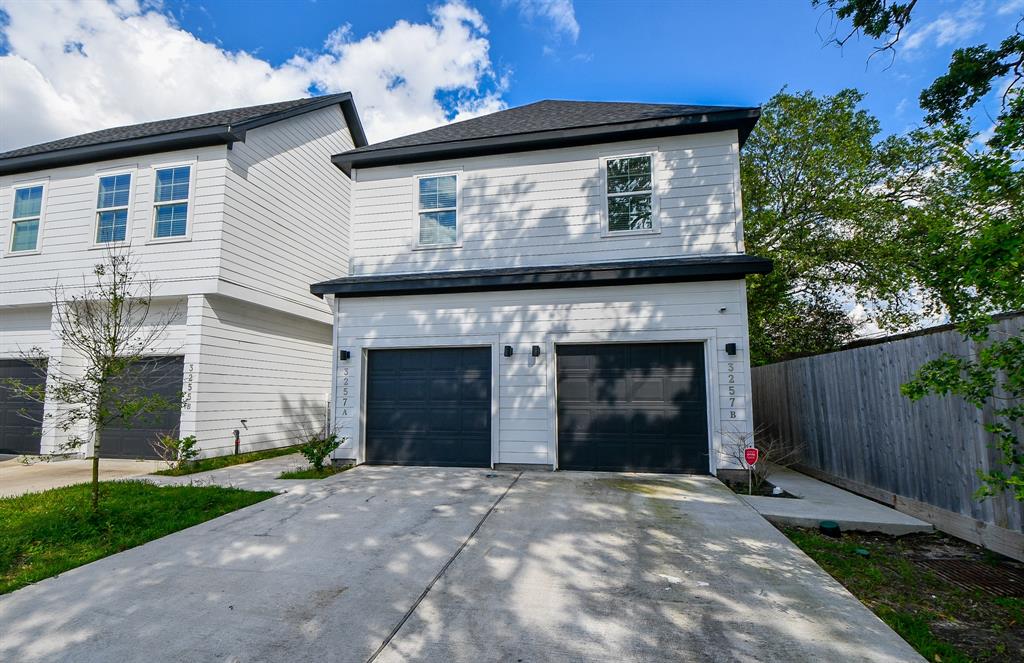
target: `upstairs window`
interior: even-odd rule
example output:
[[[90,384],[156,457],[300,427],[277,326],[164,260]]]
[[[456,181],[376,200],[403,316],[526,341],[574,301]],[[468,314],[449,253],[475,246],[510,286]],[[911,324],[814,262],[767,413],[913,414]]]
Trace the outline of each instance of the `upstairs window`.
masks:
[[[417,242],[420,247],[432,246],[455,245],[458,240],[457,215],[457,175],[442,175],[440,176],[426,176],[418,178],[418,235]]]
[[[131,183],[131,174],[127,173],[100,177],[97,201],[97,222],[96,243],[100,244],[126,241],[128,212]]]
[[[635,231],[655,231],[653,204],[653,191],[652,158],[650,154],[606,159],[607,233],[621,233]]]
[[[181,237],[187,235],[188,206],[191,172],[191,166],[177,166],[157,170],[154,203],[154,221],[153,238],[162,238]]]
[[[14,196],[10,252],[29,252],[38,250],[40,219],[41,221],[44,185],[34,185],[15,189]]]

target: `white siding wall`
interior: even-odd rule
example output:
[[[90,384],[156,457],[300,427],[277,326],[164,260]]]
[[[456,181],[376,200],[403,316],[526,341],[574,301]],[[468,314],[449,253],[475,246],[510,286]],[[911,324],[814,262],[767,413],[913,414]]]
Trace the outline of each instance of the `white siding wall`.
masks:
[[[105,248],[94,248],[98,172],[129,172],[133,174],[128,227],[131,250],[142,271],[160,283],[159,294],[176,295],[213,288],[218,272],[219,244],[225,175],[225,147],[216,146],[0,177],[0,283],[0,306],[20,304],[49,304],[52,300],[51,290],[58,281],[67,288],[77,286],[96,263],[104,261]],[[152,236],[155,166],[195,160],[191,240],[168,243],[152,243]],[[9,254],[14,185],[29,182],[44,182],[44,211],[40,232],[40,253],[29,255]]]
[[[190,340],[189,347],[199,346],[198,357],[191,368],[186,355],[186,384],[189,371],[193,369],[190,411],[183,416],[183,434],[195,434],[205,455],[229,454],[233,446],[232,430],[240,429],[243,451],[296,444],[303,434],[315,432],[324,426],[327,395],[330,390],[331,325],[222,297],[196,297],[189,303],[189,327],[201,329],[199,338]],[[241,418],[248,420],[245,427],[240,422]],[[201,316],[201,325],[194,321]]]
[[[353,145],[340,108],[335,106],[292,118],[248,132],[244,143],[236,143],[229,152],[221,277],[226,281],[302,307],[304,312],[326,322],[330,320],[329,310],[322,300],[308,293],[311,283],[336,277],[348,271],[350,180],[330,162],[331,155],[350,149]],[[273,299],[263,302],[273,306]]]
[[[6,307],[0,307],[0,359],[7,358],[16,358],[36,347],[46,350],[50,342],[51,305],[44,306]]]
[[[361,423],[364,350],[371,348],[440,346],[469,344],[491,346],[497,373],[494,463],[556,463],[555,431],[554,346],[558,343],[672,341],[706,341],[710,432],[715,445],[720,445],[723,432],[750,432],[745,286],[743,281],[718,282],[497,292],[336,300],[336,347],[353,351],[351,360],[335,363],[334,421],[337,432],[351,440],[335,454],[339,458],[362,457]],[[737,343],[738,354],[731,357],[724,352],[725,343]],[[504,344],[516,349],[511,359],[499,355]],[[541,345],[544,353],[538,358],[530,357],[531,345]],[[712,457],[723,467],[728,462],[713,450]],[[350,375],[346,386],[340,374],[347,368]]]
[[[352,258],[353,274],[474,269],[532,265],[577,264],[603,261],[718,254],[743,253],[740,213],[738,145],[736,131],[713,133],[473,158],[461,160],[357,170],[354,188]],[[605,195],[600,166],[601,157],[654,151],[655,189],[660,205],[661,233],[603,237]],[[459,213],[463,242],[460,248],[412,249],[415,224],[413,187],[417,173],[460,171],[461,197]]]

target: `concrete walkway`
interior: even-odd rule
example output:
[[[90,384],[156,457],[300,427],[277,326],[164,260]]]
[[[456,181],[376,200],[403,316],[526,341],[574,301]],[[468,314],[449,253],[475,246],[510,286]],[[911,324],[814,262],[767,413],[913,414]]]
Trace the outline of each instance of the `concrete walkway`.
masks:
[[[911,648],[760,516],[713,478],[583,473],[514,473],[483,470],[363,466],[164,538],[0,597],[0,660],[51,661],[375,661],[921,661]]]
[[[308,462],[299,453],[264,460],[230,466],[218,469],[181,476],[169,476],[153,475],[143,479],[159,485],[214,485],[239,488],[247,490],[267,490],[279,492],[296,492],[303,494],[311,487],[320,485],[323,480],[281,480],[276,478],[283,472],[308,467]]]
[[[792,499],[758,496],[740,496],[769,521],[779,525],[816,528],[823,519],[837,522],[843,531],[851,530],[883,533],[897,536],[912,533],[934,531],[931,524],[819,480],[786,468],[777,468],[770,476],[768,481],[801,499]]]
[[[24,463],[21,456],[0,461],[0,497],[8,497],[91,481],[92,461],[84,459],[52,460],[40,460],[29,457],[29,463]],[[159,461],[145,461],[118,459],[100,459],[100,480],[109,480],[139,477],[167,466]]]

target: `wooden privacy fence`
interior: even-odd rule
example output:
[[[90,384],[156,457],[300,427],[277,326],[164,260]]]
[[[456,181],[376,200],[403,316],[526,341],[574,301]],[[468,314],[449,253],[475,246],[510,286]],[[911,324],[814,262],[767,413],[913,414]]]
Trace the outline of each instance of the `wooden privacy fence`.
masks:
[[[982,426],[993,417],[990,410],[980,410],[958,398],[930,396],[914,403],[898,390],[922,364],[947,352],[959,355],[975,354],[977,347],[948,326],[862,344],[840,351],[758,367],[752,370],[754,423],[767,427],[769,433],[804,446],[803,471],[877,500],[933,523],[937,528],[1019,559],[1024,559],[1024,505],[1007,493],[981,501],[972,497],[981,484],[975,470],[992,468],[996,458],[992,437]],[[1024,316],[1020,313],[1000,318],[993,327],[993,336],[1023,333]]]

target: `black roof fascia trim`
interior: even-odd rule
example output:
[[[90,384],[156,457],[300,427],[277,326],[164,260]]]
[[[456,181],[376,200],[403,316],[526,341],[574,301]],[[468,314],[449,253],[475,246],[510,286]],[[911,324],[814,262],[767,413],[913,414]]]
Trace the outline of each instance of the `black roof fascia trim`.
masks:
[[[545,267],[463,271],[459,272],[350,277],[314,284],[310,287],[311,293],[320,296],[331,294],[339,298],[351,298],[469,292],[609,286],[740,279],[749,274],[768,274],[774,266],[770,260],[751,256],[740,256],[691,261],[665,261],[595,264],[570,267]]]
[[[267,125],[335,105],[340,105],[354,142],[358,148],[368,145],[365,134],[350,92],[322,96],[318,102],[313,102],[250,120],[231,125],[231,130],[244,132],[248,130]]]
[[[228,127],[222,125],[166,134],[79,147],[9,158],[0,161],[0,175],[4,175],[35,171],[47,168],[75,165],[92,162],[164,151],[236,142],[244,139],[244,132],[231,131]]]
[[[352,168],[375,167],[428,161],[566,147],[606,142],[737,129],[741,147],[761,115],[759,108],[719,113],[695,115],[563,129],[391,148],[354,154],[343,153],[332,156],[332,163],[350,176]]]
[[[152,153],[222,144],[231,144],[245,139],[246,131],[336,104],[340,105],[350,132],[357,147],[363,147],[368,143],[350,92],[324,97],[323,103],[313,103],[233,125],[225,124],[151,136],[37,153],[0,160],[0,175],[14,174]]]

